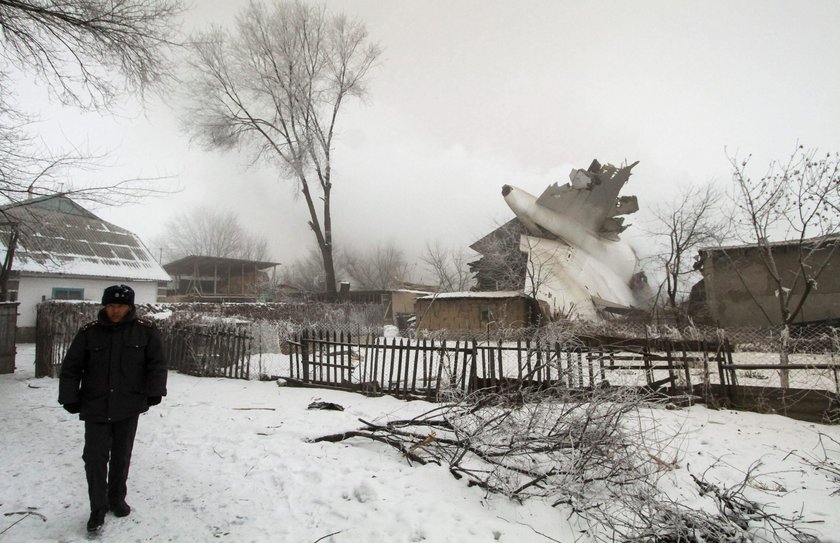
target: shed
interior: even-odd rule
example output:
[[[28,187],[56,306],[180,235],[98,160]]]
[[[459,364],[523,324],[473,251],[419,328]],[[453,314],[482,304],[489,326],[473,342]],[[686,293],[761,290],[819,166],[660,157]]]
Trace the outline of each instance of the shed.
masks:
[[[540,305],[538,301],[520,291],[496,291],[494,292],[457,292],[443,293],[418,298],[416,302],[417,328],[428,330],[485,330],[489,327],[493,329],[508,328],[523,328],[539,324],[541,316]]]
[[[762,246],[754,244],[700,249],[696,266],[704,277],[692,290],[690,301],[690,313],[697,318],[703,316],[720,326],[761,326],[778,325],[781,321],[778,298],[775,285],[761,255],[761,251],[772,251],[778,275],[792,288],[791,295],[795,306],[805,290],[805,280],[801,271],[804,266],[811,272],[820,271],[815,289],[809,293],[794,322],[801,323],[840,320],[840,234],[818,238],[772,242]]]
[[[269,301],[272,295],[270,284],[274,277],[274,268],[280,264],[273,262],[206,256],[190,255],[162,266],[174,279],[167,289],[166,300],[171,302],[184,301],[248,302]],[[270,275],[267,270],[272,270]]]

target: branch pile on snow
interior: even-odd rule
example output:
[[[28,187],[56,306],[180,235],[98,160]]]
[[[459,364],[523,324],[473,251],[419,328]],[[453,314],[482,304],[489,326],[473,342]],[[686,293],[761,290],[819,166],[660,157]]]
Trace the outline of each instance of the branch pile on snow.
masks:
[[[378,425],[363,421],[364,426],[354,431],[320,437],[314,441],[338,441],[353,437],[363,437],[387,443],[396,448],[410,460],[422,463],[432,462],[447,466],[456,478],[466,477],[471,484],[520,500],[533,496],[550,497],[558,503],[566,503],[586,493],[587,487],[609,481],[625,483],[645,476],[651,466],[650,458],[640,454],[631,435],[624,429],[623,418],[640,400],[628,391],[598,389],[578,398],[554,390],[554,401],[538,401],[546,398],[547,391],[531,392],[520,390],[504,393],[470,395],[459,402],[438,407],[410,420],[400,420]],[[559,394],[566,401],[556,401]]]
[[[530,498],[547,499],[554,507],[562,507],[578,518],[595,541],[622,541],[643,543],[698,542],[708,543],[816,541],[798,528],[802,517],[788,518],[768,512],[765,506],[747,498],[748,483],[755,482],[757,465],[750,468],[741,483],[727,487],[690,474],[695,486],[693,507],[669,496],[658,484],[662,476],[681,467],[667,453],[676,438],[656,428],[656,421],[637,418],[650,399],[632,391],[607,388],[576,394],[559,389],[537,391],[522,389],[500,393],[476,393],[456,402],[439,406],[412,419],[376,424],[361,419],[361,428],[317,438],[311,441],[338,442],[353,438],[366,438],[394,447],[411,463],[445,465],[455,478],[521,502]]]

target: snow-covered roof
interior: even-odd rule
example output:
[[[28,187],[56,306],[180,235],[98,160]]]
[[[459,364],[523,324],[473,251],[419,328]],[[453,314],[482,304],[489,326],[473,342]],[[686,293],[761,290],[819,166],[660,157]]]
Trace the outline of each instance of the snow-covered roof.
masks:
[[[0,251],[6,254],[11,224],[17,224],[19,235],[12,270],[28,274],[58,274],[89,277],[97,277],[143,281],[169,281],[170,277],[135,234],[101,219],[68,198],[63,196],[51,196],[0,207],[0,233]]]
[[[483,299],[496,298],[529,297],[521,291],[465,291],[461,292],[451,292],[441,293],[434,295],[424,296],[418,299],[424,300],[439,299],[450,299],[473,298]]]

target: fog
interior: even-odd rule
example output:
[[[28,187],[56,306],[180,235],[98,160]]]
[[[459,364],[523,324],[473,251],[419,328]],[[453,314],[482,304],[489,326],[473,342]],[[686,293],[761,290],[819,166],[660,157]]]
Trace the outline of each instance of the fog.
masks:
[[[513,216],[501,196],[502,185],[510,183],[537,195],[551,182],[566,182],[571,168],[586,168],[593,158],[616,165],[639,160],[624,193],[638,195],[641,211],[628,219],[633,225],[624,235],[643,255],[653,249],[641,228],[651,204],[673,196],[681,184],[715,181],[727,186],[731,174],[727,154],[752,155],[753,173],[761,175],[770,160],[789,157],[797,143],[833,152],[840,141],[840,33],[840,2],[818,1],[597,2],[452,0],[328,0],[328,9],[361,19],[385,51],[369,78],[369,93],[364,102],[348,102],[340,117],[333,164],[333,222],[338,246],[362,246],[394,242],[411,258],[436,239],[450,247],[465,247]],[[198,206],[236,211],[245,229],[269,238],[271,258],[289,265],[314,245],[303,200],[295,197],[293,187],[268,166],[250,165],[247,154],[202,151],[179,128],[179,94],[151,98],[144,109],[128,101],[114,117],[63,109],[47,100],[25,77],[20,80],[18,104],[41,114],[39,129],[52,146],[69,145],[110,152],[106,168],[74,173],[67,183],[163,176],[179,192],[133,205],[93,210],[105,219],[138,233],[150,246],[169,218]],[[228,24],[246,1],[197,0],[185,18],[185,29],[198,29],[209,23]]]

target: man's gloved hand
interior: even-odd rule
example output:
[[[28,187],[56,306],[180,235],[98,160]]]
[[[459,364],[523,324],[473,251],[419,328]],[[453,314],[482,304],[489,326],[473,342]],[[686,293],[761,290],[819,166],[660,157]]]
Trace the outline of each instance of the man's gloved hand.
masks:
[[[80,410],[80,403],[78,402],[69,402],[71,403],[62,404],[62,407],[69,413],[74,414],[78,414]]]
[[[157,405],[161,403],[162,397],[160,396],[150,396],[148,397],[147,398],[147,403],[150,407],[151,406]]]

